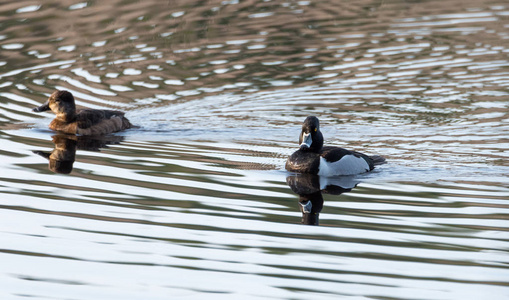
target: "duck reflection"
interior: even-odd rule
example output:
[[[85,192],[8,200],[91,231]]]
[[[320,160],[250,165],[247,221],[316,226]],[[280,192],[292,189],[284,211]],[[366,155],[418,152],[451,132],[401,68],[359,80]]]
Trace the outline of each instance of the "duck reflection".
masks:
[[[96,151],[100,151],[101,148],[105,148],[110,144],[119,144],[124,138],[121,136],[79,136],[73,135],[60,134],[52,136],[52,141],[55,146],[54,150],[50,152],[40,151],[33,151],[33,153],[37,154],[49,160],[49,164],[48,169],[55,173],[68,174],[72,172],[77,150]]]
[[[358,183],[352,176],[330,177],[326,177],[309,174],[299,174],[295,175],[287,176],[286,180],[292,191],[299,195],[299,206],[302,213],[302,223],[308,225],[319,225],[319,214],[323,208],[324,202],[322,192],[329,194],[338,195],[352,190]]]

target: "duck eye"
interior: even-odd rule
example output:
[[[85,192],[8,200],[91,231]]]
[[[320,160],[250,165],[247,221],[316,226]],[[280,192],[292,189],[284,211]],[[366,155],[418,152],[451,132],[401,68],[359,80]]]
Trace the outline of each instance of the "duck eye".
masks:
[[[314,130],[316,133],[317,129],[317,128],[315,128]]]

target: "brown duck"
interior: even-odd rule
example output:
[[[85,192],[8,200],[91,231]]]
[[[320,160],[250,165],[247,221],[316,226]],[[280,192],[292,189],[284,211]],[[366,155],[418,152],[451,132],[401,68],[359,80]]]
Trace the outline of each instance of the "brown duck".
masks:
[[[69,92],[64,90],[62,91],[55,91],[49,98],[47,102],[40,106],[32,110],[36,112],[40,112],[50,110],[56,114],[56,118],[50,123],[49,128],[53,130],[69,134],[90,135],[102,135],[127,129],[133,127],[128,119],[124,116],[124,112],[112,110],[104,110],[88,109],[76,110],[75,101],[73,95]]]

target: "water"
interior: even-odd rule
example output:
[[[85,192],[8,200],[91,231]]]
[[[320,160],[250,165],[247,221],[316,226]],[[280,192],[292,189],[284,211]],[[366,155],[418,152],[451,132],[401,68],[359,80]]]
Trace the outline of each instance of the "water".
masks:
[[[415,3],[360,0],[353,3],[318,1],[87,1],[13,2],[0,6],[0,299],[166,299],[179,297],[189,299],[509,299],[509,163],[509,92],[509,6],[503,1],[428,1]],[[307,115],[318,115],[327,144],[385,156],[389,163],[366,175],[336,178],[318,178],[287,173],[284,169],[285,158],[295,150],[301,123]],[[82,107],[121,109],[138,128],[96,139],[60,135],[46,128],[53,115],[32,113],[55,89],[69,89]]]

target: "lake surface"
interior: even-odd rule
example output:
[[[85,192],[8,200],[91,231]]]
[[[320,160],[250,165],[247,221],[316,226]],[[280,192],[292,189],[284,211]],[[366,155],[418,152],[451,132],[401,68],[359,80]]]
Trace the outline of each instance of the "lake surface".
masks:
[[[236,1],[20,1],[0,5],[0,299],[509,299],[509,5],[504,1]],[[389,162],[367,174],[350,177],[324,178],[294,175],[283,170],[286,159],[296,149],[301,123],[307,115],[319,116],[326,144],[384,156]],[[72,91],[81,107],[123,110],[136,128],[101,138],[66,136],[48,130],[53,114],[31,112],[57,88]]]

